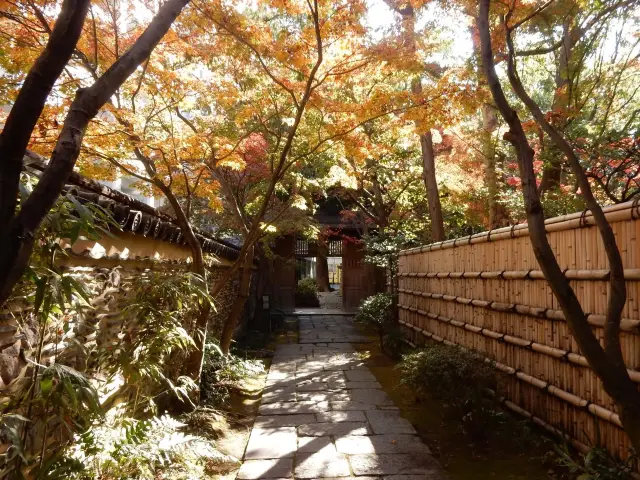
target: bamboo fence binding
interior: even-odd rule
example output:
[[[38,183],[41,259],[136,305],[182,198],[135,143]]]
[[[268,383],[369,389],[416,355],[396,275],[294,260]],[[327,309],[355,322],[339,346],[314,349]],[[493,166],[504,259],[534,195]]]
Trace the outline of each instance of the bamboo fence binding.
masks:
[[[600,445],[621,458],[628,456],[629,444],[613,404],[573,340],[561,309],[548,286],[533,254],[526,223],[403,251],[399,258],[399,317],[409,343],[415,345],[430,340],[477,351],[505,374],[505,390],[496,393],[502,404],[552,432],[572,439],[574,446]],[[597,336],[601,337],[606,313],[609,271],[606,255],[590,212],[586,211],[546,220],[549,240],[566,278],[570,281]],[[640,202],[636,201],[604,208],[605,213],[614,230],[623,260],[628,297],[621,324],[621,343],[630,378],[640,385],[640,261],[638,241],[640,235]]]

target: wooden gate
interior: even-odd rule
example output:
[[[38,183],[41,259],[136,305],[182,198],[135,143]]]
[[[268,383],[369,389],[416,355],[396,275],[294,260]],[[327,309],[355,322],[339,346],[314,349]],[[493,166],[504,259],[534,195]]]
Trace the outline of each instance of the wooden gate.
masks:
[[[273,262],[273,283],[272,287],[273,299],[273,304],[275,308],[279,308],[285,310],[290,310],[295,308],[295,298],[296,276],[295,262],[296,242],[296,238],[292,235],[279,238],[276,242],[274,249],[276,257]]]
[[[360,304],[363,299],[376,293],[377,283],[378,277],[375,266],[364,263],[364,249],[361,244],[357,244],[352,241],[344,241],[342,250],[343,256],[342,264],[343,274],[342,284],[343,308],[346,310],[355,310]]]
[[[335,241],[329,242],[330,254],[342,253],[342,259],[342,298],[343,308],[348,311],[352,311],[358,308],[363,299],[380,291],[384,291],[385,285],[384,270],[364,262],[364,250],[362,245],[353,241],[342,240],[342,246],[336,246]],[[274,307],[285,310],[295,309],[295,289],[297,284],[295,262],[296,255],[307,257],[318,253],[315,243],[298,242],[294,236],[285,236],[277,240],[274,249],[276,257],[273,261],[273,284],[271,288]]]

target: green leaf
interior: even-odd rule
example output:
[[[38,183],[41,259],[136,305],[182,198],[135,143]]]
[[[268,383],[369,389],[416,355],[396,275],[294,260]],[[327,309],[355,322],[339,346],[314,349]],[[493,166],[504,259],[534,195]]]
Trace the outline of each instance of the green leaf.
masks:
[[[34,309],[35,313],[39,313],[44,297],[45,291],[47,284],[47,277],[45,276],[37,279],[36,282],[36,292],[34,302]]]
[[[53,380],[50,376],[46,378],[42,378],[40,381],[40,387],[43,397],[48,397],[52,390],[53,386]]]
[[[79,214],[81,219],[90,224],[94,224],[94,217],[91,211],[81,203],[72,195],[67,195],[67,197],[73,204]]]
[[[82,284],[74,278],[70,276],[66,276],[69,280],[70,285],[74,288],[75,293],[77,293],[86,303],[89,307],[91,304],[91,299],[86,289],[83,284]]]
[[[71,229],[69,233],[69,238],[71,245],[74,245],[77,241],[80,235],[81,229],[82,227],[80,223],[75,223]]]

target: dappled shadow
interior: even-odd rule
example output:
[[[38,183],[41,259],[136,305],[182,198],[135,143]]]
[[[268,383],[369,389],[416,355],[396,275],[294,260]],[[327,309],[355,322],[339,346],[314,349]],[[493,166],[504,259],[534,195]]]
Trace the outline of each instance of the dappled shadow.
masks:
[[[408,480],[419,479],[445,479],[445,475],[409,422],[401,417],[393,403],[366,366],[361,355],[348,343],[283,344],[277,347],[264,389],[262,401],[245,454],[245,461],[238,475],[238,480],[278,478],[356,478],[360,476]],[[301,327],[310,330],[329,326],[353,328],[351,319],[330,318],[313,320],[303,316],[300,320]]]

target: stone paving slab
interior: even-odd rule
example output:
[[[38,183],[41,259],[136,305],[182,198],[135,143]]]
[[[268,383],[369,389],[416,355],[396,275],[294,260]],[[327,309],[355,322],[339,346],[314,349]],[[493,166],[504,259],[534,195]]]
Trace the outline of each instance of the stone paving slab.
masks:
[[[389,453],[404,453],[425,454],[430,455],[431,453],[427,445],[423,443],[417,435],[404,435],[375,435],[363,437],[347,436],[336,438],[335,443],[338,452],[351,455],[360,454]]]
[[[346,422],[334,423],[318,423],[302,425],[298,427],[298,434],[304,436],[330,436],[353,435],[368,435],[372,433],[371,430],[366,422]]]
[[[311,453],[298,453],[296,458],[295,473],[296,479],[308,479],[334,477],[346,477],[351,475],[350,466],[346,456],[327,449]]]
[[[413,454],[368,454],[364,455],[353,455],[348,457],[353,471],[356,476],[361,475],[390,475],[407,474],[418,475],[422,478],[426,478],[425,475],[432,475],[441,473],[441,468],[432,456],[420,456]]]
[[[298,344],[285,344],[277,346],[255,423],[249,439],[244,462],[237,476],[238,480],[268,479],[323,480],[447,480],[446,475],[408,421],[401,416],[397,408],[349,342],[359,342],[366,338],[356,329],[350,316],[313,314],[299,316],[300,340]]]
[[[319,413],[330,410],[329,402],[298,401],[299,402],[272,403],[261,405],[258,410],[258,415],[284,415],[298,413]]]
[[[295,427],[261,428],[254,426],[250,435],[245,455],[245,459],[270,459],[288,457],[292,457],[297,450],[297,437]]]
[[[258,427],[261,428],[282,427],[287,426],[297,426],[316,422],[316,416],[312,414],[294,414],[288,415],[258,416],[254,424],[254,428]],[[366,419],[362,418],[364,422]]]
[[[392,411],[368,411],[366,415],[375,434],[415,434],[416,432],[414,428],[410,422],[400,416],[398,412]]]
[[[328,423],[347,422],[366,422],[367,420],[363,411],[332,411],[330,412],[325,412],[316,414],[316,418],[318,423],[323,423],[330,422]]]
[[[345,372],[345,375],[348,381],[357,382],[377,382],[376,378],[370,371],[363,369],[359,370],[354,370]]]
[[[265,460],[245,460],[242,465],[237,476],[237,480],[277,479],[281,479],[285,478],[289,479],[293,478],[293,457],[287,459]]]
[[[326,436],[324,437],[310,437],[298,436],[298,452],[309,453],[315,452],[328,449],[336,453],[338,452],[335,445],[332,441],[331,437]]]
[[[378,407],[374,404],[369,404],[350,400],[348,401],[334,401],[330,402],[330,406],[332,411],[337,411],[360,410],[362,411],[367,410],[374,410]]]

